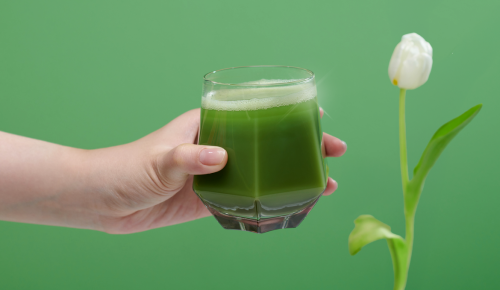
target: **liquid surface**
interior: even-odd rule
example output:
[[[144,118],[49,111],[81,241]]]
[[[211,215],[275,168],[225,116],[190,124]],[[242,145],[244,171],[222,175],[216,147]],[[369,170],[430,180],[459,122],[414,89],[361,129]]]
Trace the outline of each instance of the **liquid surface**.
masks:
[[[326,186],[325,164],[321,152],[321,134],[317,98],[306,93],[315,93],[315,89],[304,92],[304,87],[295,86],[281,91],[271,88],[256,92],[249,90],[248,94],[253,93],[252,97],[262,93],[263,97],[249,100],[241,100],[215,101],[224,102],[222,111],[219,103],[205,99],[202,107],[199,144],[220,146],[228,151],[228,162],[224,169],[217,173],[195,176],[193,187],[195,191],[206,204],[225,214],[255,219],[292,214],[310,205],[321,195]],[[228,99],[229,94],[218,94]],[[273,106],[262,109],[263,104]],[[286,101],[282,96],[291,97]],[[295,103],[287,104],[292,99]]]

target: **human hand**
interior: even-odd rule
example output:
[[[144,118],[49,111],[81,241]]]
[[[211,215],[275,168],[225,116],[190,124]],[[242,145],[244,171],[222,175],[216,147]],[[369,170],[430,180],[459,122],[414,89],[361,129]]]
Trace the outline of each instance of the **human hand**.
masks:
[[[89,151],[86,160],[88,171],[86,178],[93,189],[93,197],[98,199],[93,202],[95,217],[95,228],[109,233],[126,234],[180,223],[208,216],[209,212],[193,191],[192,187],[193,175],[214,173],[222,169],[228,160],[224,148],[201,145],[195,145],[199,127],[200,110],[196,109],[183,114],[160,129],[134,142],[119,146]],[[323,147],[326,157],[338,157],[343,155],[347,149],[345,143],[330,135],[323,133]],[[327,187],[323,195],[329,195],[337,189],[338,185],[332,178],[328,178]]]

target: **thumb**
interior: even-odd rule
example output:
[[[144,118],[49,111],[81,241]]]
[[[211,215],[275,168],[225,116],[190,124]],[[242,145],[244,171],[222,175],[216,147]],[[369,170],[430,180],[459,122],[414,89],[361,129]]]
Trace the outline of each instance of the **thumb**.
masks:
[[[227,152],[221,147],[187,144],[181,144],[171,150],[160,159],[158,165],[159,174],[163,184],[168,187],[168,191],[178,191],[183,187],[189,175],[199,175],[213,173],[221,170],[227,164]]]

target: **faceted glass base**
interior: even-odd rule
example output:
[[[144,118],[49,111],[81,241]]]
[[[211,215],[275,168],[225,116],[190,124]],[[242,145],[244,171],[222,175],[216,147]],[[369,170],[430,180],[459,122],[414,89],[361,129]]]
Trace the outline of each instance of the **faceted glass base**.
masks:
[[[205,204],[212,214],[222,226],[224,229],[247,231],[257,233],[264,233],[278,229],[295,228],[299,225],[314,206],[318,199],[316,199],[312,204],[302,210],[286,216],[267,218],[262,218],[258,220],[249,219],[227,215],[219,212],[206,203]]]

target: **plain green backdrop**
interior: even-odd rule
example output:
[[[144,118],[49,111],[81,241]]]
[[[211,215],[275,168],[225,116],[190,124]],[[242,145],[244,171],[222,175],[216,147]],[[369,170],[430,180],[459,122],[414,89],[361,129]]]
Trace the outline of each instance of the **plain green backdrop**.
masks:
[[[328,114],[323,121],[323,129],[347,142],[349,149],[344,157],[330,160],[330,175],[340,183],[335,195],[322,198],[299,228],[272,232],[261,235],[222,229],[212,217],[187,223],[130,235],[112,235],[94,231],[7,222],[0,222],[0,289],[392,289],[392,265],[386,242],[380,241],[369,245],[353,258],[348,254],[347,239],[357,215],[371,214],[392,227],[395,233],[404,234],[404,228],[398,145],[398,89],[391,85],[387,72],[390,55],[403,34],[417,31],[434,47],[434,64],[428,83],[407,94],[407,121],[410,167],[414,168],[427,142],[438,127],[479,102],[485,106],[474,121],[453,140],[427,179],[417,213],[415,246],[407,289],[498,289],[500,264],[498,210],[500,201],[498,184],[500,104],[497,88],[500,75],[499,1],[428,0],[422,1],[271,1],[18,1],[0,0],[0,130],[66,145],[90,149],[111,146],[133,141],[159,128],[180,114],[200,105],[202,76],[211,70],[243,65],[276,64],[304,67],[316,72],[320,104]]]

